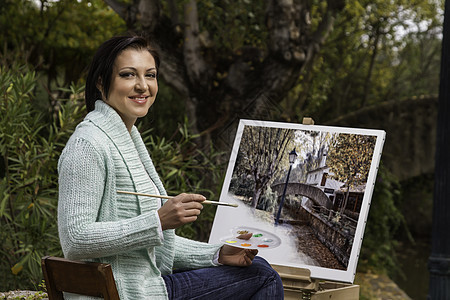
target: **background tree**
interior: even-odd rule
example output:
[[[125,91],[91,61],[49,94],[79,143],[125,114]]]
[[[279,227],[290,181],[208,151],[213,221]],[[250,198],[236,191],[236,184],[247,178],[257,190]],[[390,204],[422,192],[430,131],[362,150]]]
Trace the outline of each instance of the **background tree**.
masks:
[[[374,1],[362,0],[360,1],[348,1],[345,8],[336,19],[334,29],[319,52],[314,63],[304,70],[298,79],[297,85],[292,89],[282,103],[284,118],[293,121],[301,121],[302,116],[314,116],[316,122],[323,123],[356,110],[385,101],[395,101],[421,95],[436,95],[438,90],[440,51],[441,44],[443,1],[406,1],[402,0],[390,1],[380,0]]]
[[[346,134],[339,134],[339,135],[330,147],[330,151],[328,153],[327,164],[333,174],[332,177],[337,180],[345,183],[346,189],[345,198],[340,212],[343,213],[346,207],[350,190],[351,188],[355,188],[367,181],[368,173],[369,172],[375,144],[375,137],[366,135]]]
[[[105,1],[124,19],[129,29],[140,30],[149,35],[162,52],[161,76],[179,95],[184,101],[187,115],[194,131],[202,133],[203,145],[207,145],[213,131],[230,124],[236,125],[236,120],[244,115],[256,118],[261,116],[259,109],[269,106],[273,109],[296,83],[299,76],[306,66],[312,64],[316,55],[332,30],[336,15],[345,8],[345,0],[311,1],[236,1],[183,1],[183,7],[178,6],[176,1],[160,1],[156,0],[124,2],[113,0]]]
[[[293,139],[294,130],[290,129],[251,126],[245,126],[241,139],[244,142],[240,144],[234,175],[246,181],[249,174],[254,184],[254,189],[251,206],[255,208],[257,207],[261,195],[265,190],[269,182],[273,181],[281,165],[281,162],[287,158],[287,147]]]
[[[60,87],[67,87],[72,83],[84,83],[83,74],[87,69],[94,51],[106,38],[126,30],[125,24],[102,0],[80,1],[63,0],[59,1],[43,0],[38,1],[20,0],[2,0],[0,6],[0,28],[5,29],[0,32],[0,45],[2,49],[0,55],[3,65],[15,57],[17,61],[26,62],[40,75],[39,82],[36,88],[43,96],[38,95],[42,101],[38,104],[52,112],[58,109],[58,98],[62,98],[65,93]]]

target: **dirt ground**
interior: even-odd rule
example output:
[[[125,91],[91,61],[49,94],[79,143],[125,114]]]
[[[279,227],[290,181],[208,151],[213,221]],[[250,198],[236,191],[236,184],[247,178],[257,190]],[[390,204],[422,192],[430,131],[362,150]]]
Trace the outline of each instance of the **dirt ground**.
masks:
[[[333,269],[346,270],[346,267],[341,264],[330,250],[318,240],[314,234],[309,226],[305,225],[292,225],[295,229],[296,234],[298,243],[298,247],[299,251],[310,257],[319,263],[321,267]]]

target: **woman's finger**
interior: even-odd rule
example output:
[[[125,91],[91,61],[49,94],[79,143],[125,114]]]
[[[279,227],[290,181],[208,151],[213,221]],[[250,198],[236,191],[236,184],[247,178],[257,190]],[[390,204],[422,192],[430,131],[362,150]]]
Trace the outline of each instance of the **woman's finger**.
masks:
[[[187,210],[201,210],[203,209],[203,205],[201,203],[197,202],[186,202],[182,204],[184,209]]]
[[[245,266],[246,265],[251,265],[253,260],[253,259],[250,258],[247,254],[246,252],[244,255]]]
[[[257,253],[257,251],[255,248],[256,252],[255,254],[255,251],[247,250],[246,253],[246,257],[247,257],[251,260],[253,260]]]
[[[185,209],[184,212],[184,216],[196,216],[200,215],[202,208],[198,209],[200,208],[196,208],[194,209]]]
[[[188,217],[184,217],[182,221],[183,224],[185,224],[193,222],[197,220],[197,216],[192,216]]]
[[[183,203],[196,202],[202,202],[206,200],[206,199],[203,195],[197,194],[190,194],[182,193],[174,198],[174,199],[179,198]]]

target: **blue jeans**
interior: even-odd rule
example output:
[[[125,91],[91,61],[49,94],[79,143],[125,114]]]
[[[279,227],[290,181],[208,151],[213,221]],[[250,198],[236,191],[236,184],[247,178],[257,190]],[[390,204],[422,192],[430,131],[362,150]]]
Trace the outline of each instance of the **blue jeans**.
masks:
[[[252,265],[245,267],[222,266],[186,271],[163,276],[170,299],[240,299],[284,299],[284,294],[281,279],[276,271],[262,258],[258,256],[254,258]]]

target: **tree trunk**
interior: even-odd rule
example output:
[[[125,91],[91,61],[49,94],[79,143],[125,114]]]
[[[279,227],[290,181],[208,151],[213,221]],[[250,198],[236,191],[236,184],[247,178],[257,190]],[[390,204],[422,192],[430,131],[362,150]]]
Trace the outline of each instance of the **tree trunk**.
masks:
[[[259,202],[259,198],[260,198],[262,192],[262,188],[260,187],[256,189],[255,189],[252,200],[251,205],[252,208],[256,208]]]
[[[375,35],[373,45],[373,49],[370,61],[368,72],[366,78],[364,82],[364,87],[363,96],[360,107],[365,107],[367,103],[367,101],[369,94],[369,88],[371,83],[372,73],[374,68],[375,62],[378,52],[378,47],[380,36],[381,35],[380,30],[381,30],[379,26],[377,26],[377,27],[374,34]]]
[[[348,201],[350,187],[348,185],[347,187],[347,191],[346,191],[342,207],[341,208],[340,213],[343,214],[345,213],[345,211]]]

